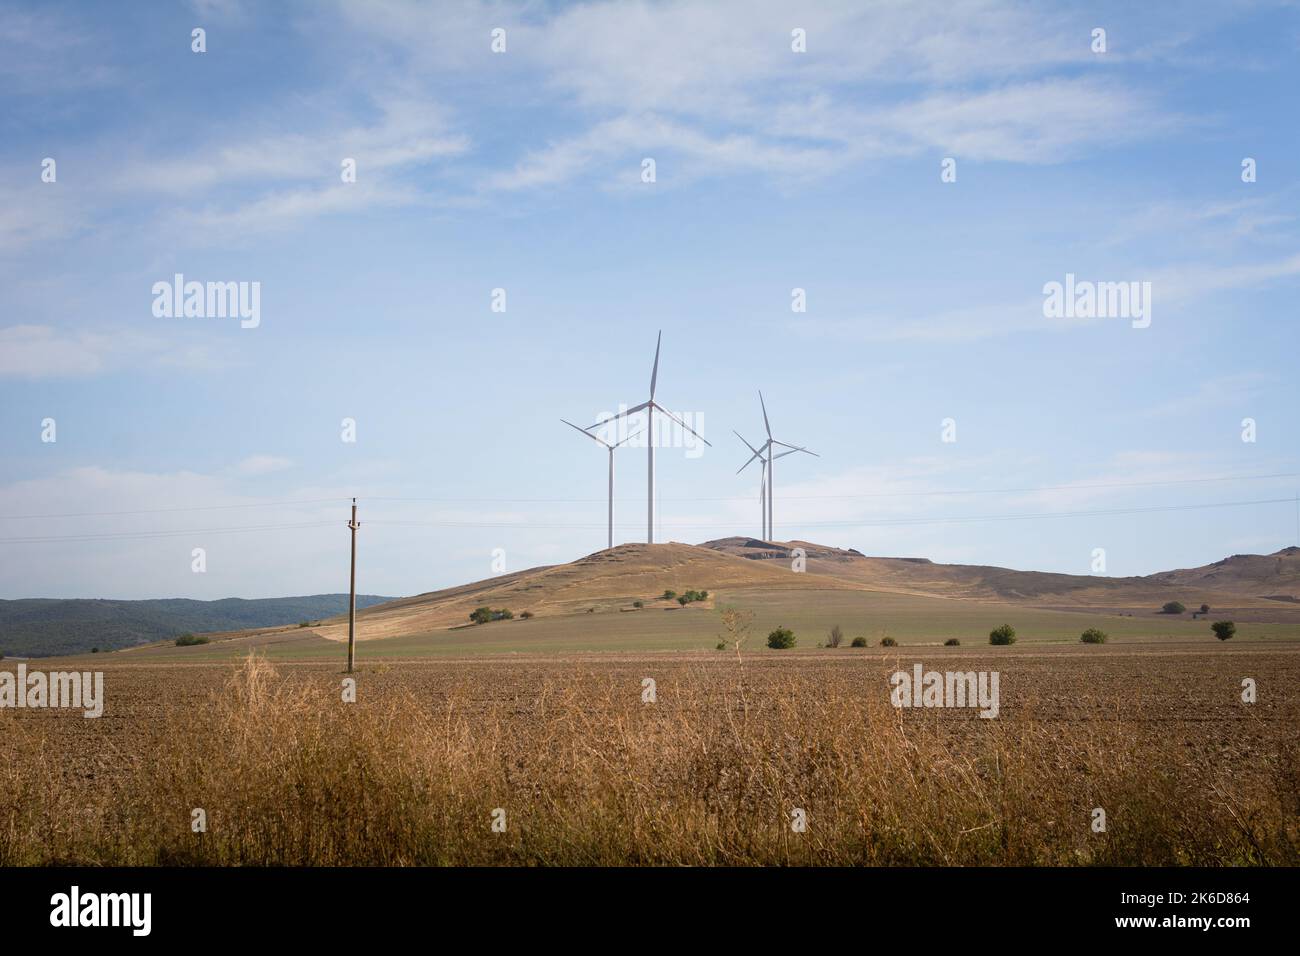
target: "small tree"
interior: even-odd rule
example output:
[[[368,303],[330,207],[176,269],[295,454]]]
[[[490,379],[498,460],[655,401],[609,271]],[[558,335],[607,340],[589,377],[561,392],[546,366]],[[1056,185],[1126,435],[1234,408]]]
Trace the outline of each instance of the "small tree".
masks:
[[[1161,613],[1170,614],[1182,614],[1186,609],[1182,603],[1177,601],[1172,601],[1164,603]]]
[[[677,597],[677,592],[670,589],[668,589],[663,592],[662,599],[665,600],[675,600]]]
[[[949,638],[944,642],[944,646],[960,646],[960,640],[956,638]]]
[[[748,639],[753,620],[753,612],[740,610],[733,606],[728,606],[721,610],[720,615],[726,634],[720,636],[722,644],[731,644],[739,657],[742,644]]]
[[[894,647],[898,645],[894,638],[887,636],[881,638],[879,644],[883,647]]]
[[[1109,636],[1106,633],[1096,628],[1089,628],[1082,633],[1081,638],[1081,642],[1088,644],[1105,644]]]
[[[865,636],[859,636],[852,639],[851,643],[851,647],[856,648],[864,648],[868,646],[868,642]]]
[[[493,613],[491,608],[486,606],[476,608],[468,617],[474,624],[483,624],[493,620]]]
[[[989,640],[990,645],[1009,645],[1014,643],[1016,639],[1016,632],[1014,628],[1007,623],[990,631]]]
[[[1219,621],[1213,623],[1211,626],[1214,633],[1219,640],[1225,641],[1231,638],[1235,635],[1235,623],[1231,621]]]
[[[838,624],[833,626],[829,633],[827,647],[836,648],[840,647],[843,641],[843,632]]]
[[[684,606],[690,602],[690,598],[686,595],[682,595],[677,598],[678,605]]]
[[[1209,605],[1204,602],[1200,607],[1199,612],[1202,614],[1208,614],[1211,609]]]
[[[797,641],[796,637],[791,629],[781,626],[769,633],[767,641],[767,647],[775,649],[788,649],[794,647]]]

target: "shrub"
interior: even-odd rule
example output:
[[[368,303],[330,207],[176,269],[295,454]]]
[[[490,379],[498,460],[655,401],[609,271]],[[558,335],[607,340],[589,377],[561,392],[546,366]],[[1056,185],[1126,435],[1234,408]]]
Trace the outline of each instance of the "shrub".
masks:
[[[682,595],[677,598],[678,605],[684,606],[690,602],[690,599],[686,595]]]
[[[533,612],[526,610],[520,613],[520,618],[526,620],[533,618],[534,616]]]
[[[829,633],[828,646],[832,648],[836,648],[840,647],[843,641],[843,632],[839,625],[834,625]]]
[[[1200,607],[1199,612],[1202,614],[1208,614],[1211,609],[1209,605],[1204,602]]]
[[[1007,623],[990,631],[989,640],[990,645],[1009,645],[1014,643],[1016,639],[1016,630]]]
[[[99,653],[99,649],[96,645],[96,647],[92,647],[91,652],[96,654]],[[0,654],[0,659],[2,659],[4,654]]]
[[[1161,613],[1170,614],[1182,614],[1186,609],[1182,603],[1177,601],[1171,601],[1165,603],[1162,607]]]
[[[851,643],[851,647],[858,648],[864,648],[868,646],[868,642],[866,638],[862,636],[859,636],[852,639]]]
[[[1106,633],[1096,628],[1089,628],[1082,633],[1081,638],[1081,642],[1088,644],[1105,644],[1109,636]]]
[[[200,645],[209,643],[210,639],[206,636],[202,635],[196,635],[187,632],[179,636],[175,639],[175,646],[179,647]]]
[[[473,623],[478,624],[486,623],[492,620],[492,611],[490,607],[483,606],[476,609],[470,613],[469,618]]]
[[[727,645],[725,641],[719,641],[716,646],[716,650],[727,650]]]
[[[633,602],[633,607],[640,609],[644,607],[644,601],[638,599]]]
[[[669,589],[664,591],[661,599],[668,600],[673,600],[677,598],[677,593],[673,590]]]
[[[300,621],[297,626],[300,628],[306,628],[310,626],[309,622],[305,621]]]
[[[1218,639],[1222,641],[1226,641],[1234,636],[1236,630],[1234,621],[1219,621],[1211,625],[1212,630]]]
[[[960,640],[956,638],[949,638],[944,642],[944,646],[960,646]]]
[[[794,647],[797,641],[796,637],[792,630],[782,626],[769,633],[767,641],[767,647],[775,649],[786,649]]]
[[[897,643],[894,638],[886,636],[887,637],[882,637],[879,643],[881,647],[896,647]]]

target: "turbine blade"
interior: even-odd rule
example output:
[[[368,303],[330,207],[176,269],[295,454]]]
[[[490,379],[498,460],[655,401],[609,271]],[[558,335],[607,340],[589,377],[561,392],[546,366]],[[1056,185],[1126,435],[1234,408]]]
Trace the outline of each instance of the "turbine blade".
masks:
[[[805,447],[801,446],[795,446],[782,442],[773,440],[772,444],[780,445],[792,451],[799,451],[817,457],[822,457],[816,453],[812,452]]]
[[[591,430],[621,418],[626,417],[649,407],[652,403],[646,402],[609,417],[590,426],[583,430],[590,432]]]
[[[760,458],[759,452],[755,451],[751,458],[747,460],[745,464],[735,473],[738,474],[744,471],[756,458]]]
[[[762,409],[765,427],[769,440],[771,440],[771,432],[764,401],[760,390],[759,392],[760,402]]]
[[[758,454],[758,450],[752,445],[742,436],[737,432],[733,430],[733,434],[734,434],[756,455]]]
[[[611,446],[608,446],[612,449],[618,447],[643,433],[642,431],[638,431],[638,432],[630,434],[618,442]]]
[[[595,435],[564,419],[561,419],[562,422],[584,435],[606,447],[611,447],[602,439]]]
[[[711,443],[709,442],[683,422],[683,421],[672,413],[656,403],[651,402],[654,408],[678,424],[687,431],[711,447]]]
[[[653,402],[656,388],[657,376],[657,371],[659,362],[660,348],[662,336],[661,329],[658,334],[654,362],[652,370],[652,377],[650,385],[650,398]]]

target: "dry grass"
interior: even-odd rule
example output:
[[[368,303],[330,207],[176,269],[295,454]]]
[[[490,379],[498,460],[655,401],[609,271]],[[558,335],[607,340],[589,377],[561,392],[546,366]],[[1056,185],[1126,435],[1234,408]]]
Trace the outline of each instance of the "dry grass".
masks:
[[[1201,865],[1300,863],[1300,806],[1293,706],[1251,712],[1218,697],[1218,678],[1192,670],[1166,687],[1121,675],[1097,692],[1059,700],[1028,671],[1003,677],[1003,717],[983,721],[970,712],[894,710],[888,703],[883,677],[894,665],[881,657],[847,666],[739,663],[731,656],[713,663],[490,665],[363,673],[356,705],[340,702],[339,675],[323,668],[283,668],[253,657],[166,707],[166,694],[142,687],[131,719],[83,721],[79,715],[0,712],[0,866],[52,863],[270,865],[544,864]],[[657,703],[642,703],[640,673],[657,673]],[[208,833],[191,832],[191,809],[207,810]],[[1107,810],[1107,833],[1089,829],[1093,807]],[[791,832],[794,807],[807,811],[808,831]],[[491,812],[505,809],[507,831],[491,832]],[[133,678],[126,669],[109,674],[110,689]]]

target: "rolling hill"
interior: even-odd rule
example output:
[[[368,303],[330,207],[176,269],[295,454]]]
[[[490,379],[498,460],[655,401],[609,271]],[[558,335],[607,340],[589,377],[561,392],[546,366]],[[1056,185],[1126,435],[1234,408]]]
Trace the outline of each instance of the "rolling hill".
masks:
[[[139,600],[75,599],[36,599],[0,600],[0,653],[9,656],[48,656],[81,653],[97,648],[106,651],[172,638],[182,633],[222,632],[318,620],[339,614],[347,609],[348,594],[327,594],[306,596],[249,600],[234,598],[206,601],[183,599]],[[357,595],[359,609],[392,600],[383,596]]]
[[[369,606],[358,612],[357,637],[366,659],[441,655],[712,649],[719,638],[719,606],[732,605],[754,612],[754,639],[776,625],[794,626],[804,646],[815,645],[833,625],[874,642],[887,635],[910,644],[942,644],[943,640],[986,641],[990,628],[1012,622],[1026,642],[1077,642],[1082,629],[1099,625],[1117,641],[1213,641],[1207,622],[1191,612],[1203,603],[1239,623],[1239,640],[1300,640],[1300,605],[1295,584],[1300,550],[1292,548],[1266,556],[1238,555],[1206,567],[1124,578],[1022,571],[995,567],[938,564],[924,559],[877,557],[808,542],[767,542],[737,536],[702,544],[624,544],[563,564],[538,567]],[[284,623],[212,635],[213,644],[195,648],[140,648],[131,652],[194,660],[242,653],[252,646],[285,657],[333,659],[348,633],[343,614],[304,629],[295,622],[310,615],[295,613]],[[515,618],[471,626],[469,613],[481,606],[510,609]],[[683,606],[662,597],[665,591],[708,591],[707,599]],[[1163,603],[1176,600],[1188,606],[1186,615],[1160,614]],[[804,573],[794,573],[791,560],[797,547],[807,554]]]

